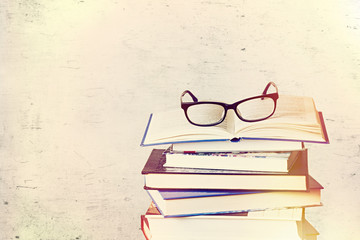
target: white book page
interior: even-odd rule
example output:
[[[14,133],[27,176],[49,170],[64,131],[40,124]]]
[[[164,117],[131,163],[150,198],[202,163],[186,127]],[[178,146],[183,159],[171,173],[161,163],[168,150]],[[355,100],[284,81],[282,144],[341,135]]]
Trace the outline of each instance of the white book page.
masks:
[[[290,136],[294,137],[294,131],[297,132],[295,137],[310,136],[308,137],[318,139],[319,134],[321,138],[321,129],[317,111],[315,107],[313,99],[309,97],[302,97],[282,95],[278,98],[276,111],[273,116],[265,120],[253,123],[244,122],[239,119],[235,119],[235,123],[236,135],[252,137],[256,137],[258,135],[262,137],[285,137]]]
[[[182,109],[177,109],[171,111],[156,113],[153,114],[148,130],[145,143],[152,143],[163,142],[167,140],[175,141],[200,140],[212,139],[216,138],[225,139],[233,137],[228,131],[228,119],[225,119],[224,122],[218,125],[210,127],[201,127],[193,125],[188,122]]]
[[[301,142],[283,141],[278,141],[256,140],[250,140],[244,139],[238,142],[223,141],[217,142],[207,142],[187,143],[183,143],[173,144],[173,151],[186,151],[209,152],[226,152],[231,151],[229,152],[238,151],[289,151],[300,150],[303,148]]]
[[[287,122],[291,123],[308,125],[315,124],[315,125],[319,124],[318,115],[313,98],[309,97],[289,96],[283,95],[279,97],[277,102],[277,106],[276,110],[274,114],[270,119],[270,121],[275,122]]]

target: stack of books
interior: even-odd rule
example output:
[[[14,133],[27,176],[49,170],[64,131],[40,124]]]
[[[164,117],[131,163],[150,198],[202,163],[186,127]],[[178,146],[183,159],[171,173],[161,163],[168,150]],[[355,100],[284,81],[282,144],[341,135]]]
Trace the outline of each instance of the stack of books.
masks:
[[[312,98],[288,96],[280,96],[277,109],[273,117],[264,121],[251,123],[235,122],[213,127],[196,127],[187,122],[181,111],[174,111],[165,113],[151,114],[141,145],[148,146],[170,144],[168,148],[153,149],[142,171],[145,181],[145,189],[152,200],[146,213],[141,216],[141,228],[146,239],[158,240],[185,239],[284,239],[288,240],[317,239],[318,231],[305,219],[305,208],[321,206],[321,191],[323,187],[309,174],[307,142],[329,143],[322,115],[316,109]],[[229,131],[229,124],[236,128]],[[228,118],[232,121],[237,118]]]

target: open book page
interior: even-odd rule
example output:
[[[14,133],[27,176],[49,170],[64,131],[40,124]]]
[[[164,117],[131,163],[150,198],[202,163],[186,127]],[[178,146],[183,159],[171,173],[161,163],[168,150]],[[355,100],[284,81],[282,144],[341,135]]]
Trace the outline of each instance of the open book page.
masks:
[[[310,97],[304,97],[280,95],[280,96],[277,102],[277,107],[273,116],[266,120],[253,123],[248,123],[235,118],[235,131],[237,136],[242,137],[257,137],[261,131],[261,137],[275,138],[279,137],[283,138],[292,139],[305,138],[312,141],[321,141],[321,126],[316,108],[313,99]]]
[[[299,125],[309,125],[313,124],[317,126],[319,123],[317,116],[317,111],[314,103],[313,98],[309,97],[289,96],[284,95],[280,95],[280,96],[277,102],[277,107],[275,112],[273,116],[271,117],[270,122],[282,122],[293,123]]]
[[[223,123],[212,127],[200,127],[193,125],[188,122],[182,109],[177,109],[171,111],[155,113],[152,116],[148,129],[145,141],[145,144],[150,143],[157,143],[170,141],[172,142],[194,140],[194,138],[200,140],[204,140],[217,138],[224,139],[228,139],[233,136],[228,132],[233,125],[228,126],[228,119],[225,119]]]
[[[227,130],[227,132],[231,134],[232,137],[235,136],[235,119],[237,119],[238,118],[235,113],[234,111],[228,111],[225,119],[224,122],[225,125],[224,126]]]

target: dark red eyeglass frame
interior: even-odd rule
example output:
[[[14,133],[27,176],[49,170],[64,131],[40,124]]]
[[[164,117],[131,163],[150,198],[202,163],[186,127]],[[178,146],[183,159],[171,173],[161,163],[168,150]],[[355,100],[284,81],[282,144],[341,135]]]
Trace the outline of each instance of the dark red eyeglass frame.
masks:
[[[234,110],[239,119],[246,122],[253,122],[262,121],[267,119],[271,117],[274,113],[276,109],[277,101],[279,97],[278,93],[278,89],[275,83],[273,82],[269,82],[266,86],[264,90],[261,95],[256,96],[244,99],[231,104],[223,103],[224,102],[204,101],[198,101],[198,100],[193,93],[192,93],[188,90],[186,90],[182,93],[180,98],[181,102],[181,107],[184,111],[186,117],[189,122],[194,125],[206,127],[207,126],[214,126],[219,124],[223,122],[226,117],[227,111],[227,110],[231,109]],[[267,98],[271,98],[274,102],[274,108],[271,114],[268,116],[264,118],[253,120],[248,120],[243,118],[236,110],[237,106],[242,103],[251,100],[259,98],[264,99],[265,97]],[[188,108],[194,105],[198,105],[201,104],[212,104],[219,105],[223,107],[225,112],[223,118],[217,122],[212,124],[199,124],[192,122],[188,116],[187,112]],[[189,94],[194,102],[185,102],[181,99],[187,94]],[[276,92],[274,93],[267,94],[268,89],[272,86],[276,89]]]

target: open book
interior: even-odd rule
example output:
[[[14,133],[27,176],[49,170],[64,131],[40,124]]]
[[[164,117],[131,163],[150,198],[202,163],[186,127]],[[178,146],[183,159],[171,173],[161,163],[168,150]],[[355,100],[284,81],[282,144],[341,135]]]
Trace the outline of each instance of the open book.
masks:
[[[257,122],[245,122],[240,120],[233,111],[229,111],[225,120],[221,124],[210,127],[201,127],[190,124],[187,120],[181,108],[171,111],[151,114],[142,140],[141,145],[145,146],[186,142],[213,141],[222,141],[238,139],[278,140],[285,140],[307,142],[329,143],[321,111],[317,112],[313,99],[309,97],[290,96],[280,95],[274,115],[268,119]]]

